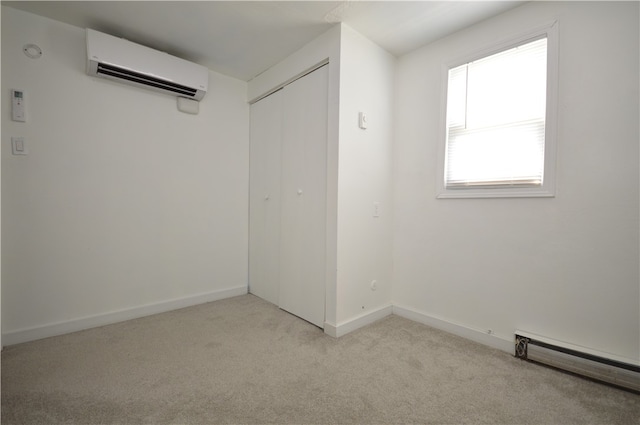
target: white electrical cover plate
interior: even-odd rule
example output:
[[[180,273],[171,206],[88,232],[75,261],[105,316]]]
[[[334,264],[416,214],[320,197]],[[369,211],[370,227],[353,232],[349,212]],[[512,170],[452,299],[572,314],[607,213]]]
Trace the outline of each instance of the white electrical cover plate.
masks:
[[[367,114],[364,112],[359,112],[359,127],[362,129],[366,129],[368,125],[367,118]]]
[[[12,154],[15,155],[26,155],[29,153],[28,152],[26,144],[24,137],[12,137],[11,140],[12,150]]]
[[[197,115],[199,112],[199,102],[195,100],[182,97],[177,97],[177,107],[179,111],[191,114]]]

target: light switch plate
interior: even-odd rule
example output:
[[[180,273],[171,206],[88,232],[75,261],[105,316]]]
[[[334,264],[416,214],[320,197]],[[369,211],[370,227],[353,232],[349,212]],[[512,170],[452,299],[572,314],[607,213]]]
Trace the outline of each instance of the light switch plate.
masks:
[[[14,155],[26,155],[28,154],[28,150],[26,144],[25,138],[23,137],[12,137],[11,139],[12,153]]]
[[[376,201],[376,202],[373,203],[373,217],[376,218],[380,217],[380,203]]]
[[[359,128],[364,129],[366,129],[368,126],[367,114],[364,112],[359,112]]]

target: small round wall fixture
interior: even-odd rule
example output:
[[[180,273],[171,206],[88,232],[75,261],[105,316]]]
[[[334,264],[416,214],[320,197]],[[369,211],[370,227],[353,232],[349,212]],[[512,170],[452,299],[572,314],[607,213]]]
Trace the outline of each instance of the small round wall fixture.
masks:
[[[42,55],[42,51],[40,47],[35,44],[25,44],[23,47],[23,51],[26,56],[32,59],[37,59],[41,57]]]

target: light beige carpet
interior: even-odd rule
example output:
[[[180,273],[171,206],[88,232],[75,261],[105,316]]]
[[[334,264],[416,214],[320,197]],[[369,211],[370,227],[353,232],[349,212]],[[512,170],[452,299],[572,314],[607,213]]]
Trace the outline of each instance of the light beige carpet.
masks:
[[[319,329],[252,295],[248,295],[67,335],[7,347],[2,354],[2,424],[267,424],[399,424],[640,424],[640,395],[549,369],[393,315],[339,339],[328,337]]]

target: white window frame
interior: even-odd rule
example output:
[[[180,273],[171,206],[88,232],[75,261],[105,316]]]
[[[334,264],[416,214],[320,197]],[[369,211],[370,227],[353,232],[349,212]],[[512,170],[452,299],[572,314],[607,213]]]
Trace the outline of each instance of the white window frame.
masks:
[[[441,199],[450,198],[493,198],[516,197],[554,197],[556,192],[557,108],[558,76],[558,24],[556,20],[552,24],[523,33],[486,48],[463,56],[443,64],[441,81],[443,85],[441,107],[441,116],[438,155],[437,198]],[[459,66],[509,49],[543,37],[547,37],[547,82],[545,128],[545,138],[543,182],[541,186],[521,187],[481,187],[447,188],[445,184],[445,170],[447,135],[447,94],[449,70]]]

